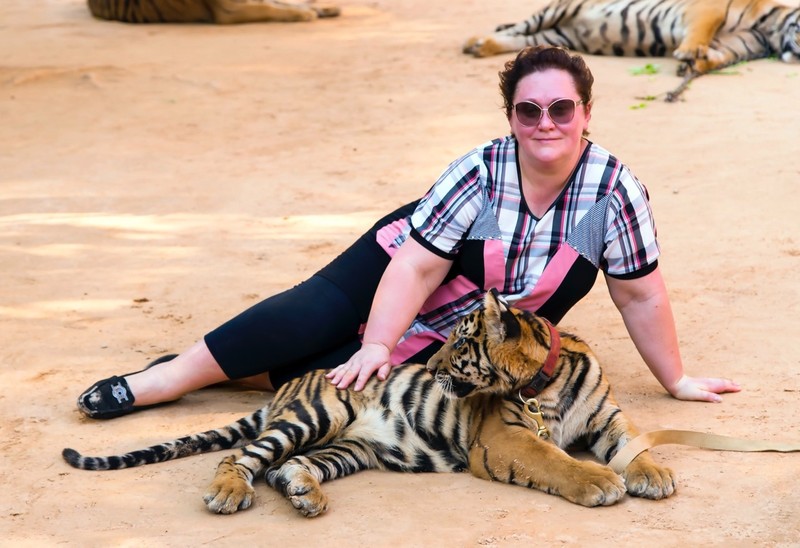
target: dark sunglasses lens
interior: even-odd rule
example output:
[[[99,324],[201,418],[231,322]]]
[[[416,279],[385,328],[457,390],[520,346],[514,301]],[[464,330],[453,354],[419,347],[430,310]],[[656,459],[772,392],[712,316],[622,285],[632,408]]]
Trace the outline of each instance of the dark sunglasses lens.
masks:
[[[567,99],[563,99],[552,103],[548,109],[548,113],[554,122],[560,124],[565,124],[569,122],[573,119],[575,111],[575,103],[572,101]]]
[[[515,109],[520,123],[526,126],[533,126],[537,125],[542,114],[542,110],[538,105],[528,102],[521,102],[516,105]]]

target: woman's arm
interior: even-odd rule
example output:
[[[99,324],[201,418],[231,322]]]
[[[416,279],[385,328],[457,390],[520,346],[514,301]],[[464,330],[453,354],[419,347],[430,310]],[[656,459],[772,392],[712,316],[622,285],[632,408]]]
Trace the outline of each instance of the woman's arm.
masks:
[[[355,380],[355,390],[362,390],[368,379],[376,370],[379,379],[385,380],[391,369],[389,356],[420,310],[425,301],[441,283],[450,269],[452,262],[436,255],[411,238],[404,242],[390,262],[381,279],[375,295],[364,335],[362,348],[345,363],[332,370],[326,376],[339,388],[346,388]]]
[[[740,391],[739,385],[729,379],[688,377],[684,372],[674,321],[665,285],[659,269],[641,278],[626,280],[605,276],[611,297],[621,314],[629,334],[641,356],[653,374],[663,387],[676,399],[719,402],[723,399],[718,394]]]

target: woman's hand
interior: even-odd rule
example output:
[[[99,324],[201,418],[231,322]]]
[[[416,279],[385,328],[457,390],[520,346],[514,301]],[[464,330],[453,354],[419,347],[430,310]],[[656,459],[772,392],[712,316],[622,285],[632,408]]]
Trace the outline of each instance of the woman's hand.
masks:
[[[622,280],[607,276],[607,283],[612,299],[620,311],[631,338],[643,359],[660,384],[676,399],[693,401],[722,402],[719,394],[740,391],[740,386],[732,380],[719,378],[706,378],[692,377],[685,375],[680,355],[674,321],[665,286],[658,267],[648,275],[630,280]]]
[[[449,271],[452,262],[435,254],[410,237],[395,253],[382,277],[377,289],[364,333],[362,347],[345,363],[340,365],[325,375],[339,389],[347,388],[355,379],[355,391],[362,390],[371,376],[377,371],[377,378],[385,381],[391,370],[390,357],[391,351],[409,327],[425,301],[442,282]]]
[[[381,381],[386,380],[391,370],[389,348],[380,343],[364,343],[359,351],[354,354],[346,363],[340,365],[325,375],[338,389],[345,389],[356,379],[354,389],[358,391],[362,390],[371,376],[377,371],[377,376]]]
[[[699,378],[683,375],[669,390],[672,396],[679,400],[696,401],[702,401],[718,403],[723,401],[719,394],[724,393],[737,392],[741,390],[739,384],[729,379],[717,378]]]

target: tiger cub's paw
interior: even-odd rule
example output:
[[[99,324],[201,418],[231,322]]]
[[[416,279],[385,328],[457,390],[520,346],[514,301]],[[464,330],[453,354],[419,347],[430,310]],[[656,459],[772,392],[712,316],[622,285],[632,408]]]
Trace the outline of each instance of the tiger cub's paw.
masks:
[[[589,461],[576,461],[578,469],[567,475],[568,481],[565,488],[559,489],[559,494],[570,501],[587,507],[606,506],[616,503],[626,494],[626,487],[623,479],[608,467]]]
[[[300,513],[306,517],[314,517],[325,512],[328,506],[328,500],[316,478],[304,466],[288,463],[275,470],[270,470],[267,474],[267,483],[283,493]]]
[[[675,480],[672,470],[655,464],[646,454],[642,454],[629,464],[623,473],[627,490],[631,495],[656,500],[666,498],[672,495],[675,490]]]
[[[205,494],[203,498],[209,510],[216,513],[225,514],[230,514],[240,510],[245,510],[251,506],[254,496],[254,491],[250,483],[236,466],[234,456],[228,456],[218,466],[215,477]]]

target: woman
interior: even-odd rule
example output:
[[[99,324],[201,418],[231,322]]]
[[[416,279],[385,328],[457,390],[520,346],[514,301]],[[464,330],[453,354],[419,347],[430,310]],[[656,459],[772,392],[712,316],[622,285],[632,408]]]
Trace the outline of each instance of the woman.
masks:
[[[78,406],[88,417],[111,418],[178,398],[191,390],[230,379],[244,379],[250,386],[271,389],[314,368],[332,368],[327,377],[338,387],[360,390],[374,373],[383,381],[400,362],[424,362],[437,350],[459,317],[481,305],[484,292],[495,286],[510,304],[531,310],[555,323],[590,290],[598,270],[603,270],[610,293],[641,356],[659,382],[676,399],[719,402],[721,393],[739,391],[739,385],[727,379],[689,377],[683,371],[671,309],[657,261],[659,251],[646,191],[626,167],[605,150],[586,139],[591,114],[593,77],[581,57],[560,48],[541,46],[525,49],[500,72],[500,86],[511,135],[479,146],[451,164],[425,196],[384,218],[334,261],[304,283],[260,303],[216,329],[181,355],[164,357],[142,371],[98,382],[79,397]]]

